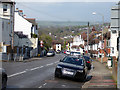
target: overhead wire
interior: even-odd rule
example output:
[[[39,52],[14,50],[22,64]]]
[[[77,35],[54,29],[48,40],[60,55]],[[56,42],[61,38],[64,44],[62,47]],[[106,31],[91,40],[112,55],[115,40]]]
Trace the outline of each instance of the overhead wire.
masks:
[[[54,18],[59,19],[57,20],[64,21],[65,20],[66,21],[70,21],[70,19],[63,18],[52,15],[49,14],[40,10],[32,8],[28,6],[27,6],[21,2],[20,3],[18,2],[16,3],[30,10],[31,11],[32,10],[34,12],[39,13],[39,12],[44,15]]]

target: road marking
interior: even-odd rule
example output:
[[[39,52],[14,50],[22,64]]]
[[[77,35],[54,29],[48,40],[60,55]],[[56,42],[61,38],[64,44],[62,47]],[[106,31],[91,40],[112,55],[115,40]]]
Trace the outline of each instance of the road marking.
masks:
[[[49,66],[55,64],[53,63],[49,63],[51,64],[46,64],[46,66]]]
[[[48,83],[45,83],[39,87],[37,88],[41,88],[47,84]]]
[[[43,84],[44,87],[47,83],[44,83],[46,84]]]
[[[31,71],[36,70],[40,68],[43,68],[45,66],[39,66],[41,67],[37,67],[30,69],[25,69],[25,71],[24,71],[10,75],[9,74],[8,78],[18,75],[25,73],[30,70]],[[49,66],[55,64],[53,63],[49,63],[51,64],[46,64],[46,66]],[[56,64],[58,62],[57,60]]]
[[[25,71],[21,71],[23,72],[16,73],[8,76],[8,78],[18,75],[25,73],[27,72]]]
[[[39,66],[41,67],[37,67],[30,69],[31,71],[41,68],[45,67],[43,66]]]
[[[42,86],[38,87],[41,88],[42,88]]]
[[[32,71],[40,68],[41,67],[36,67],[29,70],[31,70]]]
[[[66,87],[66,85],[62,85],[62,87]]]
[[[58,63],[60,61],[57,61],[53,63]]]
[[[45,67],[43,66],[39,67],[41,68]]]

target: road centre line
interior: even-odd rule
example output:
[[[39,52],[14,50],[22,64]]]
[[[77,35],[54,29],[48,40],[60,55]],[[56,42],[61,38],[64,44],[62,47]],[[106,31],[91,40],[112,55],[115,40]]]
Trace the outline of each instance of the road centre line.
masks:
[[[48,83],[45,83],[39,87],[37,88],[41,88],[47,84]]]
[[[32,71],[40,68],[41,67],[38,67],[30,69]]]
[[[37,67],[30,69],[31,71],[41,68],[45,67],[43,66],[39,66],[41,67]]]
[[[49,66],[55,64],[53,63],[49,63],[51,64],[46,64],[46,66]]]
[[[44,86],[48,83],[44,83],[43,86]]]
[[[42,88],[42,86],[41,86],[37,88]]]
[[[8,78],[18,75],[25,73],[27,72],[25,71],[21,71],[23,72],[16,73],[8,76]]]
[[[43,66],[39,66],[41,67],[37,67],[30,69],[25,69],[24,71],[13,74],[8,76],[8,78],[22,74],[23,74],[29,71],[30,70],[31,71],[39,69],[45,67]],[[53,63],[49,63],[51,64],[46,64],[46,66],[49,66],[55,64]]]
[[[57,61],[53,63],[58,63],[60,61]]]

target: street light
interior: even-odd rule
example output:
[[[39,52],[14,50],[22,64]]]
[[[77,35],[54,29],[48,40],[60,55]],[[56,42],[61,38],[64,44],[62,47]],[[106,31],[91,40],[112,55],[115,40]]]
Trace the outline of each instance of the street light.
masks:
[[[92,14],[94,15],[98,14],[98,15],[102,16],[102,51],[101,52],[103,57],[103,32],[104,27],[103,29],[104,23],[104,15],[100,13],[93,12]],[[102,56],[101,59],[101,63],[103,63],[103,58]]]

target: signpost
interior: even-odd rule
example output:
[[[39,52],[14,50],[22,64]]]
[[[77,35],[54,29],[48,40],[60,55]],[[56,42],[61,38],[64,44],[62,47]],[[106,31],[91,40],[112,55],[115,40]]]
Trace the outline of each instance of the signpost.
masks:
[[[40,46],[43,47],[43,41],[41,39],[40,44]]]

